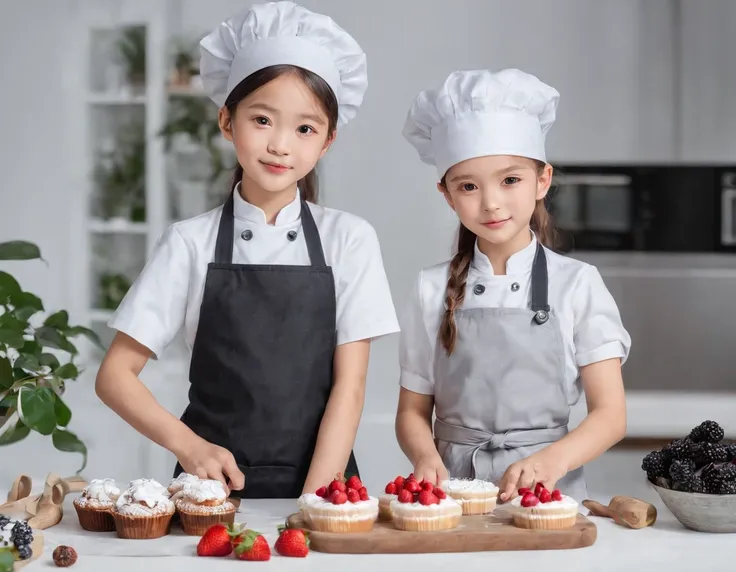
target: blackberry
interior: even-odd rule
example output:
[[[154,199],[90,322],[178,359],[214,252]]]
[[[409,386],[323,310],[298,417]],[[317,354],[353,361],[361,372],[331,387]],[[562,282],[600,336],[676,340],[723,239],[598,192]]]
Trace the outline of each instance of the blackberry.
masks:
[[[690,492],[703,494],[707,493],[705,485],[701,476],[699,475],[693,475],[690,485]]]
[[[17,521],[14,525],[12,529],[10,538],[17,548],[20,548],[24,546],[30,546],[34,538],[32,529],[31,528],[26,521]]]
[[[668,465],[665,461],[663,453],[660,451],[652,451],[643,458],[641,466],[642,470],[646,471],[648,479],[653,482],[659,477],[665,476],[667,475]]]
[[[728,456],[727,447],[721,445],[708,442],[704,442],[697,445],[692,457],[697,467],[701,467],[710,463],[721,463],[728,460]]]
[[[24,545],[17,547],[18,555],[20,560],[26,560],[31,558],[33,554],[32,549],[30,545]]]
[[[736,491],[732,492],[736,486],[736,465],[730,464],[722,464],[720,465],[709,465],[709,470],[703,472],[703,481],[707,492],[711,494],[736,494]]]
[[[736,461],[736,443],[732,443],[726,446],[728,460],[732,461]]]
[[[678,490],[688,492],[692,487],[692,481],[695,470],[695,466],[693,462],[689,460],[674,460],[670,466],[669,473],[672,480],[672,488]]]
[[[0,530],[10,522],[10,518],[7,517],[3,515],[0,515]]]
[[[688,436],[687,438],[674,440],[667,445],[662,451],[666,461],[683,460],[691,458],[694,447],[693,441]]]
[[[695,442],[700,442],[719,443],[724,437],[724,431],[720,425],[715,421],[707,420],[702,423],[698,426],[692,429],[689,435],[690,439]]]

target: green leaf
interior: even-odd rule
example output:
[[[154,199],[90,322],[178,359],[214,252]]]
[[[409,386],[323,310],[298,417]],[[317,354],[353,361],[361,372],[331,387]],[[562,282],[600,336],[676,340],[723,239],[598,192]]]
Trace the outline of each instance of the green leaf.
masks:
[[[58,426],[65,427],[69,424],[72,416],[72,412],[59,396],[57,396],[55,402],[55,410],[56,422]]]
[[[81,326],[76,326],[68,329],[65,332],[68,337],[74,337],[79,335],[83,335],[86,337],[101,349],[105,350],[105,348],[96,332],[88,328]]]
[[[4,357],[0,359],[0,391],[4,391],[11,387],[14,381],[12,367],[8,358]]]
[[[10,549],[5,549],[0,550],[0,572],[13,572],[14,567],[15,563],[15,558],[13,554]]]
[[[8,302],[11,297],[20,294],[21,290],[20,286],[13,276],[0,270],[0,304],[4,304]]]
[[[38,357],[38,361],[41,366],[47,366],[54,370],[60,367],[60,363],[56,356],[50,353],[40,353],[42,354]]]
[[[17,404],[17,393],[10,393],[3,398],[0,402],[0,407],[15,408]]]
[[[56,417],[54,405],[56,396],[50,388],[46,387],[32,387],[24,386],[19,391],[19,400],[20,404],[19,413],[24,424],[43,435],[51,435],[56,427]]]
[[[77,353],[76,347],[67,340],[65,336],[55,329],[50,327],[43,326],[35,330],[35,338],[42,346],[60,349],[73,355]]]
[[[80,452],[83,456],[83,462],[82,467],[77,471],[79,472],[83,471],[87,463],[87,447],[80,441],[76,435],[65,429],[57,429],[52,433],[52,441],[55,448],[60,451],[65,452]]]
[[[20,354],[13,364],[14,368],[21,368],[35,372],[40,371],[40,365],[36,357],[32,355],[26,354]]]
[[[72,363],[67,363],[55,370],[55,374],[59,377],[63,379],[75,379],[79,376],[79,372],[76,366]]]
[[[19,332],[15,330],[9,329],[0,328],[0,342],[5,344],[10,347],[18,349],[22,348],[25,342],[23,332]]]
[[[22,260],[41,259],[40,249],[34,244],[26,241],[12,241],[8,242],[0,243],[0,260]]]
[[[8,428],[0,437],[0,446],[13,444],[22,440],[30,434],[30,428],[24,424],[19,419],[15,423],[14,427]]]
[[[69,327],[68,321],[69,317],[67,312],[65,310],[61,310],[47,317],[43,325],[61,330],[63,330]]]
[[[15,307],[14,313],[18,319],[22,320],[27,322],[29,318],[38,312],[43,311],[44,309],[42,301],[36,296],[27,292],[22,292],[11,296],[10,299],[11,304]]]

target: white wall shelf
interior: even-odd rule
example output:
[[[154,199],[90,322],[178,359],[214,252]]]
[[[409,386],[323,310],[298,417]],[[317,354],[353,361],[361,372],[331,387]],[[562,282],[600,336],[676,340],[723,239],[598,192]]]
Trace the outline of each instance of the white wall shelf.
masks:
[[[88,223],[88,229],[91,233],[100,234],[136,234],[143,235],[148,233],[148,223],[133,222],[122,218],[106,220],[91,218]]]
[[[147,101],[147,97],[144,95],[132,95],[124,93],[90,93],[87,98],[87,103],[91,105],[105,106],[128,105],[146,105]]]

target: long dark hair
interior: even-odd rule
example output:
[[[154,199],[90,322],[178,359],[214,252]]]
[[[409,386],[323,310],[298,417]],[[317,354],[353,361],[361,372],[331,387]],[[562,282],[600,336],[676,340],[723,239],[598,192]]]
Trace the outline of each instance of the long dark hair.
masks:
[[[446,310],[443,317],[439,331],[440,342],[449,356],[454,350],[457,338],[457,330],[454,315],[455,310],[461,307],[464,300],[467,278],[477,236],[461,223],[458,232],[456,253],[452,259],[450,265],[445,297]],[[539,241],[543,246],[554,249],[557,243],[557,234],[543,198],[536,202],[530,226],[537,236]],[[538,174],[542,173],[546,163],[534,160]],[[445,176],[441,181],[442,186],[446,188]]]
[[[319,76],[303,68],[289,65],[277,65],[265,68],[255,72],[247,77],[237,85],[229,95],[225,103],[232,120],[238,105],[241,101],[256,90],[277,78],[284,75],[292,74],[297,76],[311,91],[315,96],[328,119],[328,137],[332,135],[337,126],[338,116],[338,104],[336,96],[328,84]],[[302,179],[298,183],[302,199],[314,203],[318,203],[319,187],[316,167]],[[243,168],[239,163],[235,169],[231,185],[231,193],[243,177]]]

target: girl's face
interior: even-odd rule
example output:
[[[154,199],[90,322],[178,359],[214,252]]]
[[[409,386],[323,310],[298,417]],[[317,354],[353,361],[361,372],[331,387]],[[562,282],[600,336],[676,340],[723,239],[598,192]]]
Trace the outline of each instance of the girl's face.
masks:
[[[238,160],[244,171],[243,185],[269,192],[293,191],[298,181],[307,175],[325,153],[334,139],[328,132],[328,118],[313,93],[296,75],[285,73],[251,93],[238,104],[235,114],[232,118],[225,107],[220,110],[219,122],[223,135],[234,144]]]
[[[528,240],[529,224],[537,201],[545,197],[551,183],[552,167],[547,164],[539,174],[536,163],[528,158],[506,155],[473,158],[457,164],[450,168],[445,176],[445,187],[438,183],[439,189],[464,225],[483,241],[492,245],[500,246],[520,237]]]

